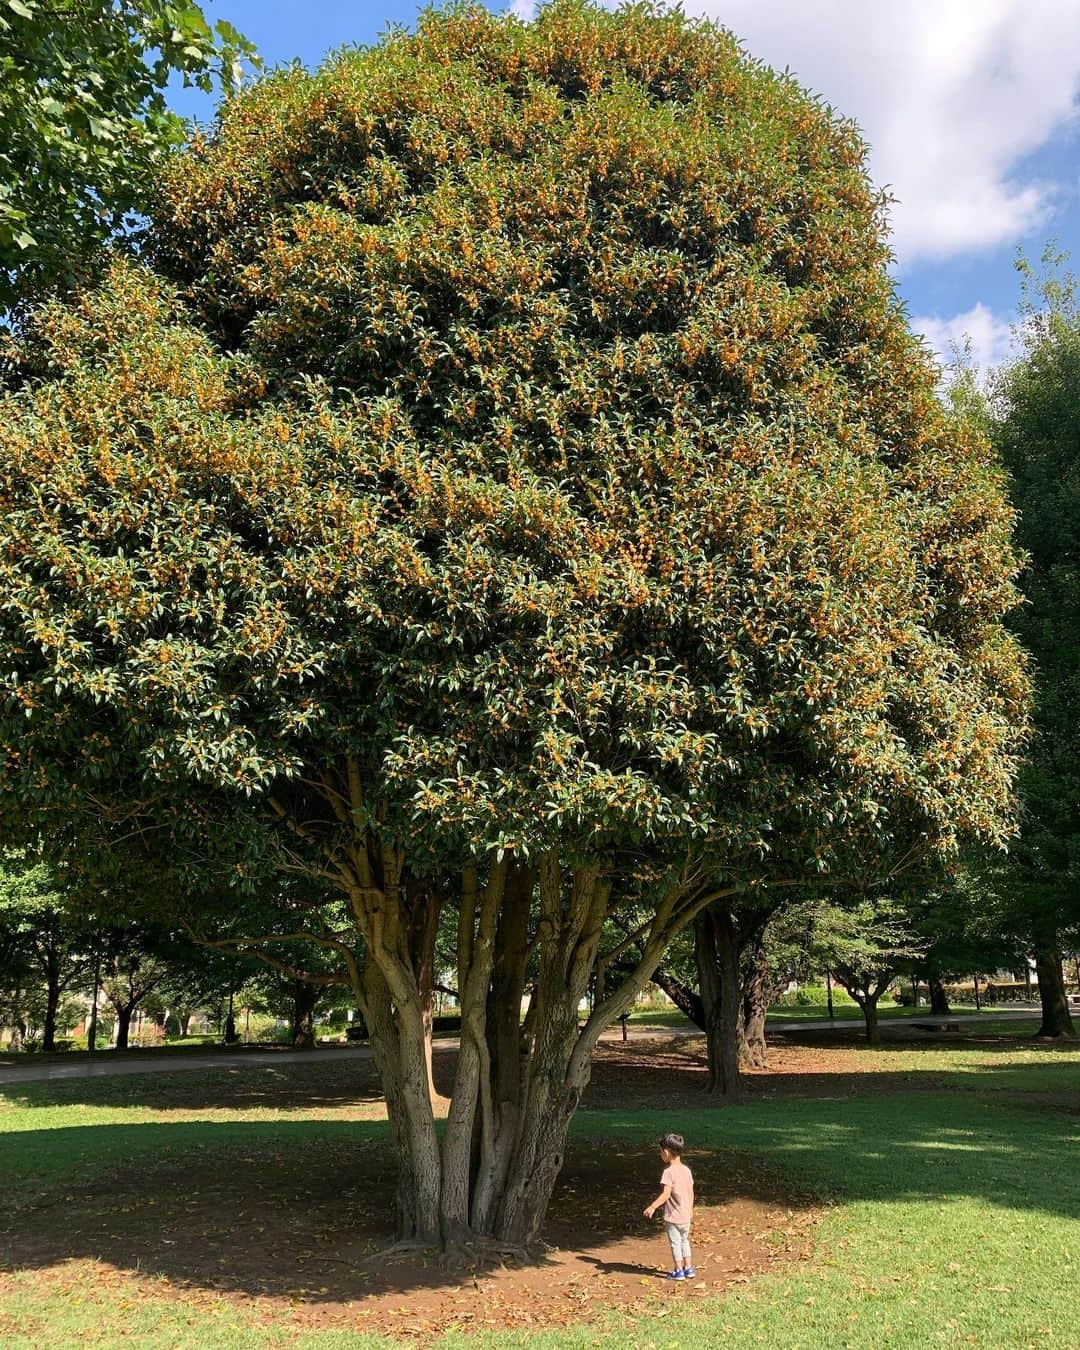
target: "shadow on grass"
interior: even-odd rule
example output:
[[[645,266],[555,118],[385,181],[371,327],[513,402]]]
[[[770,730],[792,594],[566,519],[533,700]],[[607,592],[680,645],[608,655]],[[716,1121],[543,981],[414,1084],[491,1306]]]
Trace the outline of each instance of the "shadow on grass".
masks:
[[[0,1073],[0,1104],[38,1108],[81,1106],[130,1108],[147,1107],[163,1110],[248,1110],[301,1111],[332,1110],[383,1102],[376,1069],[370,1058],[353,1058],[284,1063],[280,1065],[247,1065],[170,1073],[166,1069],[150,1074],[121,1074],[45,1081],[5,1082]]]
[[[195,1106],[311,1110],[379,1101],[371,1064],[359,1061],[216,1072],[10,1086],[7,1095],[30,1107],[67,1107],[61,1128],[33,1128],[35,1112],[19,1112],[16,1128],[0,1137],[0,1270],[48,1269],[70,1259],[94,1258],[120,1269],[163,1275],[182,1287],[335,1302],[384,1291],[444,1287],[462,1277],[433,1262],[388,1263],[377,1254],[392,1238],[394,1175],[386,1123],[378,1120],[279,1120],[66,1124],[87,1103],[129,1106],[145,1101],[163,1111]],[[790,1204],[793,1189],[850,1201],[961,1202],[1080,1218],[1080,1172],[1075,1166],[1080,1133],[1077,1057],[1044,1046],[1031,1062],[1016,1066],[990,1057],[951,1071],[806,1074],[822,1091],[755,1100],[722,1111],[679,1089],[701,1073],[696,1061],[659,1069],[644,1047],[625,1052],[607,1066],[620,1087],[621,1105],[581,1111],[547,1235],[556,1245],[603,1247],[640,1228],[640,1207],[655,1183],[654,1139],[674,1127],[686,1136],[703,1201],[771,1197]],[[650,1111],[645,1087],[658,1076],[667,1083],[667,1096]],[[858,1077],[859,1092],[846,1097],[838,1085]]]
[[[276,1121],[252,1123],[193,1122],[73,1127],[0,1135],[0,1175],[18,1169],[19,1187],[0,1199],[0,1273],[53,1269],[71,1260],[89,1259],[145,1276],[166,1277],[176,1288],[330,1303],[472,1284],[469,1272],[426,1257],[385,1255],[393,1237],[395,1171],[385,1122]],[[656,1267],[602,1259],[602,1249],[636,1235],[662,1247],[657,1225],[645,1225],[640,1208],[655,1190],[658,1163],[654,1139],[584,1138],[570,1148],[543,1236],[556,1248],[588,1247],[598,1272],[656,1276]],[[753,1227],[760,1227],[768,1210],[807,1207],[809,1196],[795,1196],[761,1161],[723,1149],[699,1151],[694,1160],[702,1198],[712,1213],[754,1209]]]
[[[805,1186],[820,1197],[842,1201],[979,1202],[996,1207],[1080,1218],[1080,1170],[1075,1166],[1080,1146],[1080,1092],[1056,1094],[1049,1109],[1045,1094],[1004,1094],[999,1098],[954,1093],[868,1094],[847,1100],[802,1098],[779,1101],[753,1101],[718,1112],[703,1109],[659,1112],[589,1111],[580,1113],[575,1126],[585,1135],[670,1129],[675,1118],[690,1147],[719,1142],[764,1158],[793,1184]]]

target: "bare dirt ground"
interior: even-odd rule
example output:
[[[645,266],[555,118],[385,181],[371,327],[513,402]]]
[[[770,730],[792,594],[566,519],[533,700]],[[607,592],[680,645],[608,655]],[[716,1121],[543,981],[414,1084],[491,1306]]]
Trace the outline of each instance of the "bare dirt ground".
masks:
[[[604,1310],[699,1296],[751,1277],[777,1261],[808,1256],[815,1212],[808,1202],[785,1194],[762,1168],[735,1154],[698,1152],[691,1156],[699,1197],[692,1233],[699,1279],[684,1287],[663,1281],[670,1255],[660,1222],[644,1220],[640,1211],[656,1191],[660,1166],[655,1149],[603,1139],[571,1150],[544,1232],[551,1249],[539,1265],[445,1266],[431,1258],[385,1254],[392,1237],[393,1175],[381,1145],[338,1137],[308,1154],[254,1145],[248,1154],[208,1157],[197,1166],[134,1167],[43,1199],[21,1213],[18,1234],[0,1234],[0,1269],[35,1268],[39,1279],[54,1285],[59,1296],[108,1280],[110,1271],[136,1272],[159,1298],[166,1287],[176,1299],[227,1298],[274,1322],[287,1310],[290,1325],[312,1330],[334,1325],[368,1326],[408,1337],[429,1336],[436,1328],[535,1327],[585,1321]],[[124,1297],[138,1297],[138,1282],[125,1281]]]

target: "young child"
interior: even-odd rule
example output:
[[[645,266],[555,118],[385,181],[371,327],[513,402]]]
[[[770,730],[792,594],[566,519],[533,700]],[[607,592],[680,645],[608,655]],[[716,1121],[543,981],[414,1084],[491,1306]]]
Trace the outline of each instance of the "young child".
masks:
[[[695,1277],[689,1235],[694,1203],[694,1185],[692,1172],[682,1161],[684,1141],[680,1134],[668,1132],[660,1140],[660,1154],[665,1166],[661,1179],[662,1192],[644,1211],[644,1216],[650,1220],[657,1210],[663,1207],[662,1215],[672,1250],[673,1269],[666,1277],[675,1280],[691,1279]]]

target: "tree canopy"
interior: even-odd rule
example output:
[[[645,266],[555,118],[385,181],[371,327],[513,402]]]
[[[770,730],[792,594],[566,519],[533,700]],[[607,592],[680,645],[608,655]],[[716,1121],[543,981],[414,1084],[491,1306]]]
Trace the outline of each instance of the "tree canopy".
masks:
[[[535,1236],[599,1031],[634,999],[669,939],[714,898],[823,879],[864,889],[950,856],[960,838],[1006,839],[1028,690],[1020,648],[1001,621],[1016,599],[1011,510],[986,440],[941,407],[930,357],[909,331],[887,274],[882,216],[856,128],[744,54],[731,34],[679,14],[557,0],[529,26],[472,5],[425,13],[416,32],[269,77],[234,99],[160,178],[148,269],[119,261],[101,288],[41,311],[20,352],[28,381],[1,409],[0,678],[4,746],[0,809],[13,831],[60,817],[103,846],[152,849],[180,888],[264,887],[297,872],[324,887],[291,936],[331,947],[351,973],[383,1074],[401,1156],[403,1232],[448,1240],[465,1228],[523,1242]],[[456,905],[463,1038],[450,1124],[438,1142],[423,1074],[422,978],[432,907]],[[606,913],[646,902],[639,956],[577,1031],[576,1008],[603,956]],[[520,1060],[518,1006],[526,988],[532,998]],[[481,1123],[480,1163],[470,1172],[474,1119]]]

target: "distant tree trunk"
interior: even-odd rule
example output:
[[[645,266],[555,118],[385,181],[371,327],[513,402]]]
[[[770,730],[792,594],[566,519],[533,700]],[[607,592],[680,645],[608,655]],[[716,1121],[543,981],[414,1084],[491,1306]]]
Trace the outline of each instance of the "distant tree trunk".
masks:
[[[742,1085],[739,1066],[739,1041],[742,1007],[735,922],[730,910],[712,906],[695,917],[695,947],[704,1015],[708,1057],[708,1092],[733,1102],[741,1095]]]
[[[95,957],[92,999],[89,1025],[87,1035],[87,1051],[93,1054],[96,1050],[99,1010],[100,982],[100,952],[96,952]]]
[[[47,970],[46,1002],[43,1026],[43,1050],[52,1052],[55,1048],[56,1028],[61,994],[59,972],[58,968],[50,960]]]
[[[863,1012],[867,1040],[870,1045],[876,1047],[880,1045],[880,1030],[878,1014],[878,1001],[893,979],[892,969],[880,970],[871,975],[846,967],[837,966],[836,971],[837,979]]]
[[[188,1038],[192,1012],[190,1010],[178,1013],[177,1018],[180,1039]]]
[[[930,1003],[932,1012],[939,1015],[949,1015],[951,1011],[947,993],[939,975],[931,972],[928,976],[928,985],[930,997]]]
[[[131,1023],[135,1005],[124,1005],[116,1008],[117,1018],[116,1040],[115,1045],[116,1050],[126,1050],[129,1045],[129,1036]]]
[[[425,885],[413,899],[408,936],[412,966],[416,974],[424,1036],[426,1067],[429,1095],[433,1101],[436,1096],[433,1075],[433,1031],[436,989],[435,948],[440,916],[445,897],[431,885]]]
[[[1047,945],[1038,947],[1035,952],[1042,1019],[1037,1035],[1041,1037],[1052,1037],[1075,1036],[1075,1031],[1070,1014],[1063,976],[1061,951],[1056,947]]]
[[[236,1028],[234,1012],[234,990],[230,987],[229,994],[228,1011],[225,1019],[224,1036],[224,1043],[228,1045],[236,1044],[240,1040]]]
[[[314,1014],[320,990],[306,980],[295,980],[293,984],[293,1006],[291,1024],[291,1039],[294,1047],[300,1049],[314,1049],[316,1045],[314,1022]]]
[[[26,1034],[26,1029],[22,1014],[22,988],[17,986],[13,992],[12,1005],[12,1033],[8,1049],[13,1053],[18,1053],[22,1051]]]
[[[750,961],[743,978],[741,1020],[739,1046],[741,1063],[746,1067],[763,1068],[766,1062],[766,1016],[775,990],[762,929],[755,938],[750,955]]]
[[[877,997],[868,997],[860,1004],[864,1017],[866,1034],[868,1043],[872,1046],[879,1047],[881,1042],[877,1005]]]

